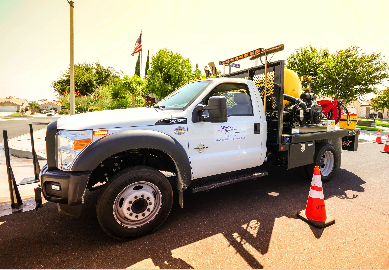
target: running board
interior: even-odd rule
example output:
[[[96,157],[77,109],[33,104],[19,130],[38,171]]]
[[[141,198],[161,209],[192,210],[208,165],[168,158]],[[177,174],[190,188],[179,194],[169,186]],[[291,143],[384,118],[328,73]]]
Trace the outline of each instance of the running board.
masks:
[[[268,172],[264,171],[258,171],[256,172],[248,172],[237,175],[235,174],[230,176],[225,174],[226,175],[219,175],[219,177],[211,177],[213,178],[209,180],[205,179],[202,179],[196,180],[196,183],[194,183],[188,188],[194,193],[203,191],[207,191],[211,189],[231,184],[261,177],[269,175],[268,174]]]

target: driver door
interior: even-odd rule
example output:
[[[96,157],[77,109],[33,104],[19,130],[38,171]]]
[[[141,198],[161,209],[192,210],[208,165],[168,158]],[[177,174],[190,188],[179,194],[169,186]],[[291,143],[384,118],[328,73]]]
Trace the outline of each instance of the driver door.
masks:
[[[261,155],[266,147],[255,133],[254,128],[255,119],[259,116],[254,114],[250,94],[246,84],[232,83],[223,83],[215,87],[207,97],[203,99],[202,103],[207,104],[208,99],[212,96],[225,96],[227,100],[227,111],[228,117],[227,122],[221,123],[212,123],[207,121],[194,123],[192,122],[188,123],[189,155],[193,172],[192,179],[195,179],[232,171],[258,166],[261,162]]]

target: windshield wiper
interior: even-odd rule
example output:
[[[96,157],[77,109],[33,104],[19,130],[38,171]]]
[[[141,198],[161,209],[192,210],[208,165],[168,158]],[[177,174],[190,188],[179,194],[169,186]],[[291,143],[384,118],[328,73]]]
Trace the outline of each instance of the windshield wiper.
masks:
[[[154,108],[158,108],[163,109],[166,107],[163,105],[154,105]]]

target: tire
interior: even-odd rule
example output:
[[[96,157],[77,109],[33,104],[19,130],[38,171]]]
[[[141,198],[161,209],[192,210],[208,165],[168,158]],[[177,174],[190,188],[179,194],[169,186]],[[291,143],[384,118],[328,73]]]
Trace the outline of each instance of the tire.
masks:
[[[314,167],[319,166],[321,173],[321,178],[322,182],[326,182],[330,181],[334,174],[336,170],[339,163],[339,158],[333,145],[329,144],[317,144],[316,148],[314,161],[316,162],[313,164],[305,165],[303,171],[305,168],[306,174],[306,178],[311,179],[313,175]]]
[[[141,166],[131,167],[116,174],[99,199],[96,208],[98,221],[103,230],[109,235],[118,239],[128,239],[140,236],[151,232],[155,230],[165,221],[169,214],[172,206],[173,198],[173,193],[171,185],[164,175],[157,170],[149,167]]]

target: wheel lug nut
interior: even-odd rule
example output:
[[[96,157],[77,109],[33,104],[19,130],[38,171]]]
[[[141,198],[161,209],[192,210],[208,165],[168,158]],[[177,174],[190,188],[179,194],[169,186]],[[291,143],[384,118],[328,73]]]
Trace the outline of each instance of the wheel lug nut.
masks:
[[[136,215],[135,218],[138,218],[138,215]]]
[[[129,204],[132,204],[132,201],[129,201]]]
[[[144,217],[145,215],[143,212],[142,216]]]
[[[149,204],[150,205],[152,205],[151,201]]]
[[[150,208],[148,208],[147,211],[150,212]]]
[[[150,197],[145,198],[148,200],[150,200]]]
[[[139,197],[136,196],[133,198],[137,199]]]

